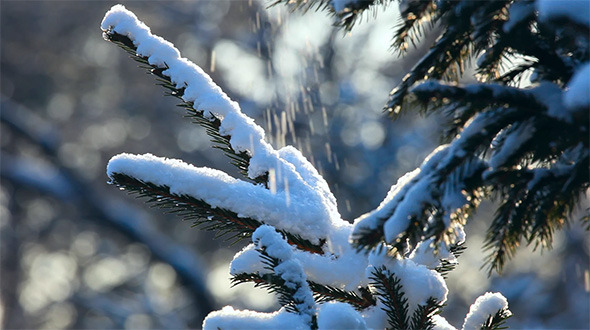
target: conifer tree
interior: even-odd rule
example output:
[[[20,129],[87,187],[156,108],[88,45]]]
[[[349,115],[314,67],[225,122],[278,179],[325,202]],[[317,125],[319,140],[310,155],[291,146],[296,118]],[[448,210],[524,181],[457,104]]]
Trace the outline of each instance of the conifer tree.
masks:
[[[282,308],[274,313],[238,311],[228,306],[207,316],[203,327],[213,329],[266,328],[336,328],[453,329],[439,314],[448,296],[444,276],[455,267],[464,244],[463,224],[483,198],[495,196],[502,202],[488,234],[490,269],[500,269],[522,239],[550,247],[552,231],[565,225],[579,198],[588,190],[588,65],[588,22],[547,1],[529,1],[401,1],[402,19],[392,46],[402,52],[428,30],[441,34],[431,49],[393,91],[385,108],[395,118],[408,109],[445,113],[451,120],[446,136],[449,143],[436,149],[419,168],[400,178],[377,209],[357,219],[353,225],[340,218],[334,197],[318,172],[293,146],[276,150],[264,139],[264,131],[240,110],[202,69],[183,57],[172,44],[154,35],[135,15],[118,4],[107,13],[101,25],[105,39],[118,45],[157,79],[158,83],[180,102],[194,122],[205,129],[215,148],[222,150],[244,176],[237,180],[218,170],[194,167],[181,161],[146,155],[121,154],[112,158],[106,170],[113,184],[152,203],[233,241],[249,239],[253,242],[235,256],[230,271],[234,284],[249,282],[277,294]],[[476,300],[465,319],[463,329],[499,329],[510,315],[506,299],[500,293],[487,293]],[[383,1],[298,1],[289,5],[305,9],[322,8],[336,15],[338,25],[350,30],[363,12],[387,4]],[[471,57],[479,56],[477,71],[481,83],[472,86],[455,83]],[[533,86],[519,87],[520,81],[529,73],[534,72]]]
[[[354,244],[360,249],[370,249],[383,242],[394,245],[394,250],[401,254],[424,239],[448,241],[455,234],[448,230],[454,222],[464,224],[483,198],[491,198],[499,203],[495,218],[491,221],[486,239],[488,272],[500,271],[522,242],[551,249],[553,233],[568,224],[581,198],[585,198],[590,184],[589,174],[590,40],[590,4],[586,1],[523,0],[519,1],[466,1],[400,0],[401,21],[396,26],[392,48],[404,55],[411,44],[416,46],[425,35],[436,34],[436,38],[430,49],[391,92],[384,109],[394,120],[407,111],[443,114],[449,121],[442,140],[449,142],[434,151],[403,187],[403,194],[395,193],[396,198],[388,198],[379,211],[357,219],[353,237]],[[365,11],[385,6],[389,1],[344,1],[296,1],[293,8],[325,8],[336,17],[336,24],[349,31]],[[458,84],[460,77],[469,69],[474,69],[477,83]],[[588,214],[578,220],[590,227]]]

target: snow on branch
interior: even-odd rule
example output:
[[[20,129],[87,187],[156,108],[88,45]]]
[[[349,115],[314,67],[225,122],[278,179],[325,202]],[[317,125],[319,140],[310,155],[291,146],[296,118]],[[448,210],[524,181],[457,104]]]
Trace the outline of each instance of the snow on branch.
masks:
[[[405,175],[392,187],[384,200],[377,209],[360,217],[355,221],[354,230],[352,235],[353,243],[359,248],[369,248],[378,244],[381,240],[393,244],[399,252],[403,252],[408,243],[415,247],[421,240],[438,236],[453,225],[462,227],[462,222],[452,224],[451,220],[456,212],[476,200],[472,187],[466,186],[463,182],[470,179],[477,179],[487,166],[484,161],[468,153],[466,145],[470,144],[472,139],[478,139],[482,122],[474,121],[471,128],[459,139],[448,145],[439,147],[429,155],[420,168]],[[438,209],[437,220],[429,222],[425,221],[432,212],[431,205]],[[489,121],[493,118],[485,116],[479,121]],[[451,237],[450,242],[459,242],[456,238]],[[462,235],[452,234],[457,237]],[[438,228],[434,231],[428,230]]]
[[[339,302],[331,302],[323,304],[319,308],[317,324],[319,329],[343,329],[358,330],[367,329],[366,323],[361,314],[347,304]]]
[[[396,329],[420,329],[427,328],[423,321],[427,320],[446,302],[448,291],[445,281],[439,273],[409,259],[401,259],[393,258],[387,253],[387,249],[382,246],[369,254],[369,265],[366,270],[367,276],[371,279],[370,288],[379,298],[381,308],[388,314],[389,326]]]
[[[151,33],[150,29],[122,5],[115,5],[105,16],[100,26],[106,35],[119,34],[132,40],[138,56],[144,58],[151,65],[163,68],[161,75],[168,77],[178,90],[182,90],[182,99],[202,111],[205,119],[220,120],[219,134],[230,137],[229,142],[235,152],[246,152],[250,157],[248,164],[248,175],[251,179],[268,174],[268,192],[261,186],[248,185],[238,180],[232,180],[217,170],[189,168],[176,161],[158,160],[152,156],[140,156],[122,155],[114,158],[109,170],[110,174],[116,173],[140,176],[139,180],[169,186],[172,190],[188,194],[199,193],[196,197],[217,205],[223,205],[238,214],[250,217],[253,213],[257,214],[255,218],[273,225],[279,229],[303,236],[316,244],[330,236],[332,227],[346,226],[338,213],[336,202],[325,181],[300,152],[291,147],[276,150],[264,140],[264,130],[249,117],[242,113],[237,103],[231,100],[211,79],[202,69],[187,59],[180,57],[180,53],[171,43]],[[198,186],[201,179],[205,181],[203,186],[211,187],[212,181],[222,186],[216,192],[201,190],[186,191],[187,185],[183,184],[174,175],[158,176],[152,170],[167,171],[182,172],[182,178]],[[230,201],[237,196],[248,202]],[[264,199],[270,196],[272,202],[268,205]],[[257,212],[256,207],[261,207],[267,211]],[[285,213],[293,215],[284,220]],[[242,195],[230,195],[238,192]]]
[[[305,267],[305,272],[309,287],[313,291],[314,299],[319,303],[334,301],[344,302],[358,309],[363,309],[375,305],[375,301],[366,288],[367,282],[364,275],[367,264],[366,256],[354,253],[352,249],[337,256],[333,255],[324,255],[307,253],[299,249],[295,249],[291,252],[285,250],[285,254]],[[274,275],[274,267],[270,268],[260,257],[260,244],[250,244],[234,256],[230,266],[230,273],[235,284],[246,282],[252,282],[259,286],[270,288],[274,290],[276,285],[281,285],[285,281]]]
[[[306,330],[310,327],[299,314],[290,313],[284,308],[276,312],[270,313],[264,313],[246,310],[236,310],[229,305],[220,310],[210,313],[204,321],[203,325],[203,329],[208,330],[215,330],[219,329],[230,330],[255,329],[281,329],[288,325],[290,329],[301,330]]]
[[[150,71],[172,95],[182,100],[182,105],[222,148],[253,183],[234,178],[219,170],[191,165],[178,160],[146,155],[119,154],[109,161],[107,173],[112,182],[122,188],[150,198],[149,202],[171,209],[212,229],[228,232],[220,223],[238,227],[239,231],[234,237],[252,236],[252,242],[234,257],[230,271],[234,284],[249,282],[278,294],[283,308],[273,313],[239,311],[229,307],[208,315],[203,324],[204,329],[281,328],[287,326],[294,329],[347,327],[356,328],[383,328],[388,325],[399,328],[420,329],[449,325],[444,318],[435,315],[447,299],[447,287],[441,274],[453,268],[458,245],[464,241],[464,213],[478,203],[479,180],[488,163],[469,151],[475,146],[489,143],[498,132],[515,120],[527,116],[511,108],[492,110],[477,115],[469,121],[455,141],[434,151],[420,168],[401,178],[378,209],[361,218],[353,225],[341,219],[335,199],[326,182],[301,152],[289,146],[276,151],[265,139],[263,129],[242,112],[238,104],[230,99],[201,68],[184,58],[170,42],[152,34],[149,28],[121,5],[116,5],[106,14],[101,26],[106,39],[116,43]],[[434,78],[446,75],[447,71],[462,70],[462,60],[453,59],[467,44],[451,45],[456,37],[464,36],[469,28],[463,27],[442,37],[437,48],[451,52],[443,57],[432,51],[417,67],[423,74],[404,81],[404,87],[392,98],[400,103],[409,88],[436,64],[443,68],[431,74]],[[340,14],[341,24],[352,24],[356,14],[347,16],[347,8],[367,8],[375,2],[344,1],[346,9]],[[468,14],[477,7],[473,2],[460,2],[456,15]],[[369,254],[359,252],[362,248],[377,248]]]
[[[483,104],[489,105],[491,103],[500,105],[521,106],[528,108],[543,108],[543,105],[538,103],[534,96],[522,89],[503,85],[496,83],[491,83],[487,84],[481,83],[463,86],[458,84],[430,80],[425,82],[421,83],[410,89],[410,93],[415,95],[418,99],[430,102],[435,99],[443,100],[446,102],[453,102]]]
[[[416,63],[410,72],[403,77],[401,82],[391,91],[385,108],[392,116],[397,117],[405,110],[404,102],[409,90],[415,83],[425,79],[440,79],[446,77],[453,77],[461,75],[465,67],[464,61],[472,51],[470,34],[473,30],[469,20],[463,19],[472,15],[483,6],[494,5],[487,2],[479,3],[468,1],[444,2],[444,6],[439,6],[440,13],[429,15],[432,23],[441,19],[447,20],[455,20],[461,24],[455,24],[444,30],[436,40],[427,54]],[[402,40],[407,30],[400,29]],[[407,19],[414,19],[415,15],[407,15]]]
[[[131,39],[136,48],[137,55],[146,57],[149,64],[165,69],[162,74],[169,77],[178,89],[183,89],[182,99],[187,102],[194,102],[195,106],[203,110],[206,118],[218,117],[222,120],[220,130],[222,134],[231,136],[231,144],[236,152],[246,151],[253,157],[249,171],[250,178],[257,177],[270,169],[265,165],[270,158],[278,158],[275,151],[264,139],[264,132],[262,128],[255,124],[253,120],[242,113],[238,104],[230,99],[211,79],[201,68],[185,58],[182,58],[180,52],[169,42],[158,36],[153,35],[148,27],[122,5],[116,5],[107,12],[100,26],[106,34],[118,33]]]
[[[116,174],[123,174],[144,182],[156,185],[169,187],[170,193],[179,196],[187,195],[205,202],[213,208],[220,208],[232,211],[242,218],[252,218],[264,223],[272,224],[284,230],[310,240],[316,244],[320,244],[320,237],[326,237],[329,228],[325,222],[317,221],[318,217],[328,217],[327,212],[319,205],[308,200],[296,201],[287,204],[287,191],[281,191],[273,192],[259,185],[253,185],[247,182],[236,179],[219,170],[195,167],[180,160],[156,157],[150,154],[142,155],[120,154],[112,158],[107,167],[107,174],[116,183]]]
[[[316,304],[303,267],[300,261],[294,258],[294,248],[286,242],[282,235],[270,226],[264,225],[257,228],[252,237],[253,242],[235,258],[231,265],[232,283],[237,284],[248,282],[253,282],[256,286],[265,287],[279,295],[279,301],[288,312],[300,315],[301,319],[311,328],[315,328]]]
[[[300,10],[305,12],[311,9],[322,10],[326,10],[335,17],[334,25],[349,31],[360,19],[366,11],[372,9],[376,10],[375,5],[384,3],[384,0],[317,0],[313,1],[305,0],[273,0],[270,6],[273,6],[280,3],[283,3],[290,7],[291,10]]]
[[[298,260],[294,258],[292,248],[273,227],[264,225],[258,228],[253,234],[252,239],[258,251],[265,260],[264,262],[268,267],[272,267],[273,272],[283,280],[282,286],[291,291],[289,295],[289,300],[292,300],[293,308],[310,324],[315,316],[315,302],[307,281],[304,269]]]
[[[500,321],[505,319],[511,316],[511,313],[508,309],[508,303],[506,299],[502,294],[487,292],[487,293],[477,298],[475,302],[471,306],[469,312],[465,318],[462,330],[478,329],[482,329],[489,325],[489,324],[493,319],[496,314],[500,315]]]

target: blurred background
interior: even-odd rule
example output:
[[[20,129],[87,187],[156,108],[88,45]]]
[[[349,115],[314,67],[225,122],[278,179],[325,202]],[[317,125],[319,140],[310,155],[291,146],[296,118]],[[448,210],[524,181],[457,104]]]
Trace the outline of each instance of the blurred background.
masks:
[[[199,328],[206,313],[226,305],[262,311],[277,310],[277,301],[263,290],[246,285],[230,288],[228,262],[247,242],[230,246],[175,216],[156,210],[108,185],[105,168],[110,157],[121,152],[146,153],[182,159],[197,166],[207,166],[238,175],[222,153],[212,149],[203,130],[190,122],[172,98],[163,96],[163,90],[119,48],[101,39],[100,23],[106,11],[117,2],[106,1],[0,1],[0,70],[1,78],[0,169],[1,327],[7,329],[96,329]],[[347,34],[333,28],[326,12],[291,13],[283,5],[266,9],[270,1],[244,1],[138,1],[122,2],[157,34],[174,43],[186,57],[202,67],[264,129],[275,148],[290,144],[300,149],[323,174],[338,199],[341,215],[350,221],[376,207],[397,178],[416,167],[438,144],[443,118],[408,115],[394,123],[381,112],[390,90],[427,49],[422,45],[401,59],[389,47],[398,13],[396,2],[374,13]],[[514,328],[587,329],[590,325],[589,240],[587,232],[575,226],[557,234],[553,250],[541,252],[523,248],[501,276],[489,276],[481,268],[484,254],[482,243],[488,223],[493,216],[493,205],[487,203],[467,227],[468,247],[448,281],[450,297],[442,315],[459,328],[470,304],[485,291],[499,291],[507,297],[514,315],[507,324]]]

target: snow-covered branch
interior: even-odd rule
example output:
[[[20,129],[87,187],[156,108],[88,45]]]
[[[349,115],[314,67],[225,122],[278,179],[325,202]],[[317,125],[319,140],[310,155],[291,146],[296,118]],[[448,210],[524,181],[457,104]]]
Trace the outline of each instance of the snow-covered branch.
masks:
[[[492,324],[492,322],[502,322],[499,320],[494,320],[495,315],[500,314],[504,320],[512,315],[508,308],[508,303],[505,297],[498,293],[488,292],[477,298],[475,302],[471,306],[469,312],[465,318],[462,330],[475,329],[492,329],[492,326],[498,326],[498,324]]]
[[[235,230],[237,239],[251,235],[253,242],[235,256],[230,269],[234,283],[251,282],[278,294],[284,308],[274,313],[239,311],[229,307],[210,314],[205,321],[204,328],[277,328],[287,323],[294,328],[330,328],[342,326],[344,321],[356,328],[381,328],[387,326],[416,329],[436,327],[453,328],[441,317],[435,315],[446,300],[447,291],[442,274],[452,269],[464,238],[463,226],[468,215],[477,207],[489,184],[483,181],[508,168],[513,168],[522,161],[521,153],[529,150],[531,117],[540,111],[546,118],[557,118],[570,125],[574,116],[561,118],[550,98],[541,97],[549,91],[562,92],[557,82],[526,91],[493,83],[476,87],[451,86],[433,82],[414,87],[416,82],[429,78],[450,78],[463,72],[465,60],[472,54],[484,50],[488,39],[502,27],[506,1],[484,2],[482,6],[469,1],[457,1],[437,6],[409,6],[420,12],[420,21],[407,22],[400,30],[413,34],[428,18],[449,25],[427,55],[422,58],[391,96],[388,107],[397,114],[408,92],[429,102],[434,95],[443,102],[479,106],[462,114],[462,122],[453,141],[433,151],[420,168],[402,177],[377,209],[356,220],[354,226],[343,220],[338,212],[336,202],[326,182],[298,150],[290,146],[276,150],[264,139],[264,131],[231,100],[201,68],[184,58],[172,44],[157,36],[131,12],[118,4],[107,13],[101,25],[106,39],[119,45],[147,68],[182,104],[251,181],[236,179],[218,170],[190,165],[178,160],[142,155],[119,154],[110,160],[107,171],[112,183],[151,199],[157,205],[168,206],[208,228],[224,232]],[[330,3],[344,24],[351,24],[358,13],[371,6],[374,2],[339,1]],[[508,314],[494,313],[488,323],[504,320]],[[565,150],[573,148],[572,139],[557,146]],[[493,151],[491,158],[485,157],[491,143]],[[397,42],[405,42],[409,35],[400,35]],[[575,180],[574,191],[585,184]],[[358,7],[359,11],[349,15],[347,11]],[[488,17],[494,17],[493,24],[487,25]]]
[[[137,55],[143,58],[151,65],[164,68],[160,73],[170,79],[177,89],[182,90],[182,99],[202,111],[205,119],[220,120],[219,133],[223,136],[229,136],[229,142],[234,151],[247,153],[249,157],[248,175],[251,179],[264,175],[268,176],[268,189],[230,178],[216,170],[191,168],[176,162],[149,156],[119,156],[114,158],[109,166],[109,174],[116,173],[135,176],[140,180],[170,187],[173,192],[192,194],[213,206],[222,206],[238,214],[255,218],[273,225],[279,229],[301,236],[317,244],[330,238],[332,227],[345,225],[338,212],[335,200],[325,181],[299,151],[289,146],[277,151],[264,140],[264,130],[242,112],[236,102],[230,100],[202,69],[185,58],[181,58],[179,52],[173,45],[159,37],[152,35],[148,27],[122,6],[115,6],[106,14],[101,26],[107,35],[117,34],[128,37],[136,48]],[[180,174],[185,182],[189,176],[191,184],[202,182],[204,187],[216,186],[217,192],[205,189],[186,191],[187,186],[175,176]],[[175,171],[166,177],[157,174],[157,171]],[[245,198],[239,203],[233,193],[238,193]],[[267,212],[256,212],[258,206],[266,208]],[[281,219],[285,214],[293,214],[291,219]],[[266,197],[274,201],[267,204]]]

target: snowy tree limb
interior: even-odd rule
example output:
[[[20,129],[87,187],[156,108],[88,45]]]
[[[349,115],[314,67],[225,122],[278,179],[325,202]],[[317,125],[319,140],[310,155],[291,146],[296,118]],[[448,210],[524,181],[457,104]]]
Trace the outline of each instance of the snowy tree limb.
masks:
[[[186,220],[193,221],[194,226],[201,226],[205,229],[217,232],[216,237],[221,237],[227,235],[231,235],[226,239],[238,241],[251,235],[263,223],[258,220],[242,216],[230,210],[219,207],[213,207],[204,201],[189,195],[171,193],[168,186],[155,184],[148,181],[142,181],[124,174],[117,173],[113,173],[111,183],[126,190],[131,194],[135,194],[139,197],[143,197],[148,198],[147,203],[163,209],[167,209]],[[322,249],[320,245],[315,245],[297,235],[281,231],[288,239],[289,243],[295,245],[301,250],[316,253],[322,253]]]
[[[238,168],[245,178],[249,178],[248,173],[248,168],[250,165],[251,154],[245,151],[235,151],[231,144],[231,136],[222,134],[221,131],[221,120],[218,115],[210,113],[206,115],[204,110],[200,110],[194,101],[187,101],[183,99],[186,88],[184,87],[177,88],[169,75],[163,73],[168,69],[165,67],[161,67],[155,64],[150,64],[147,56],[142,56],[137,54],[137,47],[129,37],[111,31],[104,34],[105,38],[114,43],[130,54],[131,58],[140,64],[142,68],[146,69],[149,73],[155,75],[159,85],[163,87],[167,91],[166,95],[176,97],[180,102],[178,106],[184,108],[187,112],[189,117],[196,123],[203,127],[211,139],[214,144],[214,148],[221,150],[230,158],[232,164]],[[267,184],[268,178],[268,174],[264,173],[251,179],[257,183]]]
[[[311,1],[307,0],[276,0],[269,6],[274,6],[278,4],[283,3],[289,6],[291,10],[300,10],[304,12],[311,10],[325,10],[335,17],[334,25],[342,28],[348,31],[356,24],[362,15],[362,14],[371,9],[376,9],[375,6],[389,3],[392,0],[315,0]]]

